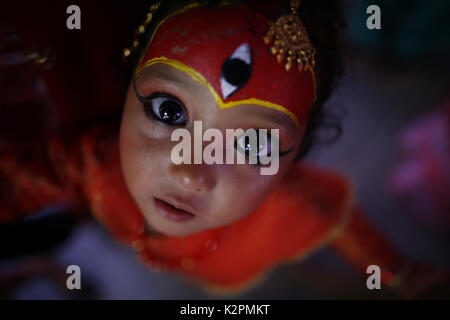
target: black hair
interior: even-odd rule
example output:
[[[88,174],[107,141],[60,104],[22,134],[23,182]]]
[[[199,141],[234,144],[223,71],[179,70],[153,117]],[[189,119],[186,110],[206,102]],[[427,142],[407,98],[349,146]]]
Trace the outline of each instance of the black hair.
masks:
[[[316,100],[312,106],[305,134],[296,159],[301,159],[307,154],[313,145],[320,144],[330,144],[337,140],[341,134],[340,118],[324,110],[324,106],[341,78],[343,71],[343,57],[341,45],[341,32],[345,24],[343,17],[341,4],[339,0],[303,0],[299,9],[299,16],[307,30],[311,41],[316,50],[316,64],[315,71],[317,88]],[[124,68],[125,72],[124,77],[127,86],[155,28],[165,16],[192,2],[188,0],[174,1],[160,1],[160,6],[151,23],[139,41],[139,45],[127,61],[128,66]],[[262,0],[257,3],[265,2],[280,3],[280,12],[289,12],[289,1],[269,0]],[[218,0],[207,0],[200,2],[205,5],[213,5],[221,1]],[[245,4],[253,0],[242,0],[233,2]]]
[[[318,144],[330,144],[336,141],[340,136],[342,131],[339,116],[324,110],[324,106],[338,84],[344,70],[343,55],[341,36],[341,32],[345,25],[340,1],[336,0],[303,0],[299,12],[299,16],[307,29],[310,39],[316,50],[316,66],[315,70],[317,85],[317,98],[312,108],[304,138],[297,157],[299,159],[306,155],[313,145]]]

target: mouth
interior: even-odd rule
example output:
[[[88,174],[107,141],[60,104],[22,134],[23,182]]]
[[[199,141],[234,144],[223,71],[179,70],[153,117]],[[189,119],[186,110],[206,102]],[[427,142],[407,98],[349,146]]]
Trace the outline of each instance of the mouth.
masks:
[[[154,198],[154,202],[157,210],[156,211],[162,216],[172,221],[178,222],[187,221],[195,217],[195,214],[192,213],[182,209],[178,208],[171,204],[167,202],[157,198]]]

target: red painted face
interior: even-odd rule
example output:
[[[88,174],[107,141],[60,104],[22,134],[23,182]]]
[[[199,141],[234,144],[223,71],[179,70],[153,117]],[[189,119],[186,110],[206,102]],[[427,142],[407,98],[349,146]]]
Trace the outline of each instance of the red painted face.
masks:
[[[282,64],[278,63],[276,58],[270,51],[270,47],[264,43],[264,37],[270,26],[271,21],[243,6],[229,5],[217,5],[210,7],[198,6],[190,7],[168,17],[159,25],[150,42],[137,71],[156,63],[166,63],[186,73],[203,85],[212,93],[218,105],[223,109],[241,105],[250,104],[276,109],[289,115],[303,132],[305,127],[309,110],[314,100],[315,93],[314,74],[308,70],[300,72],[294,68],[287,72]]]

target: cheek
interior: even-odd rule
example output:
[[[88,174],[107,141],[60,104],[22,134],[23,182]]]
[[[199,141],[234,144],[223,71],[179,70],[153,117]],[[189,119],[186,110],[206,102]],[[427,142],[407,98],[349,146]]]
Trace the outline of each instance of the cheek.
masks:
[[[122,169],[125,181],[127,185],[129,190],[134,197],[137,190],[141,189],[139,178],[143,169],[142,166],[142,155],[139,151],[139,144],[133,131],[128,124],[123,122],[121,127],[120,136],[120,156]]]
[[[270,176],[266,176],[260,175],[260,168],[236,167],[231,167],[229,172],[223,172],[222,177],[225,183],[221,184],[218,193],[221,200],[218,201],[223,209],[219,218],[229,223],[237,220],[243,217],[259,207],[272,191],[281,183],[283,178],[288,174],[295,162],[293,160],[294,154],[280,161],[279,171],[276,175]]]
[[[216,219],[215,224],[220,225],[231,223],[244,217],[259,207],[262,203],[278,184],[280,178],[278,175],[270,176],[263,176],[259,174],[259,168],[252,168],[244,167],[236,168],[234,165],[233,172],[223,173],[221,177],[222,181],[219,188],[216,192],[218,198],[216,202],[215,215],[210,215]]]
[[[134,117],[129,117],[126,112],[122,121],[120,132],[120,156],[123,174],[127,186],[134,199],[137,200],[143,197],[147,197],[151,189],[153,179],[149,179],[157,169],[158,161],[161,155],[158,149],[152,145],[157,144],[157,139],[145,139],[142,135],[139,128],[140,127],[139,120]]]

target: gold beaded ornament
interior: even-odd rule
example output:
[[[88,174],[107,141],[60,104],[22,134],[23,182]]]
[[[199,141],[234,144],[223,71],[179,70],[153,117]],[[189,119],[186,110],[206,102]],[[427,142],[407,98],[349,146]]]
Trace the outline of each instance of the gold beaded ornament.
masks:
[[[291,13],[281,16],[270,28],[267,34],[264,38],[265,43],[271,45],[271,53],[276,56],[278,63],[285,63],[285,68],[288,72],[296,63],[299,72],[310,70],[312,73],[315,65],[315,49],[310,41],[305,27],[297,14],[297,11],[300,5],[300,0],[290,0],[291,9]]]
[[[152,5],[151,4],[149,11],[146,16],[145,20],[141,23],[135,31],[134,34],[134,38],[132,44],[129,48],[124,48],[122,54],[122,59],[126,59],[138,48],[139,44],[139,38],[145,33],[148,26],[152,20],[155,13],[159,8],[160,6],[160,2],[158,2]]]

